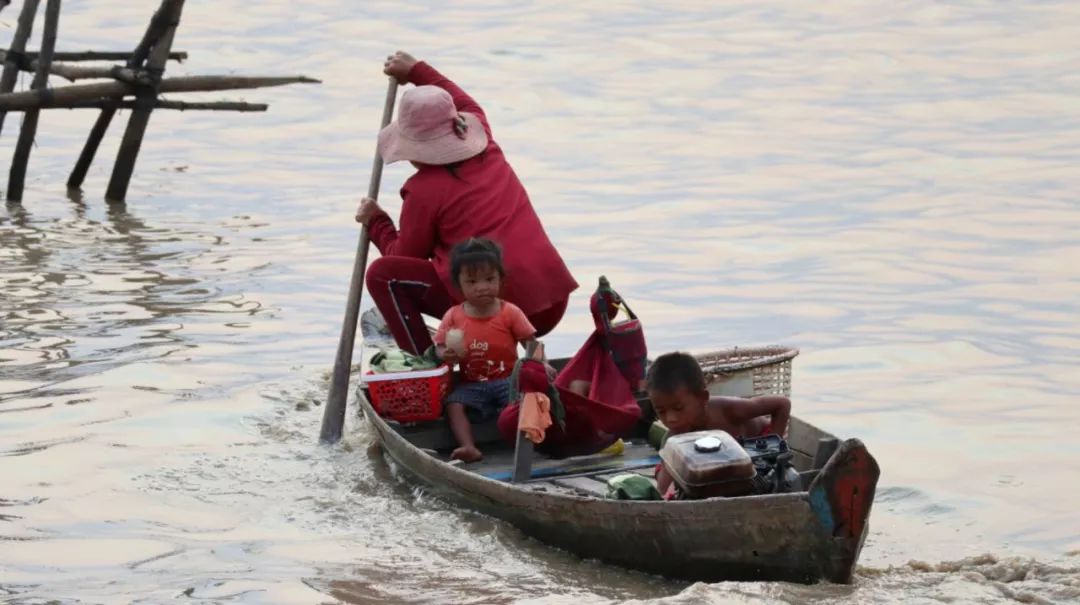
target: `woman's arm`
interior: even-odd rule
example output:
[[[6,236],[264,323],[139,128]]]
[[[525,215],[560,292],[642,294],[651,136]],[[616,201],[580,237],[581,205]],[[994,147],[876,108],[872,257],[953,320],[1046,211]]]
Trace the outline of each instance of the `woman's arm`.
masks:
[[[410,82],[416,85],[433,85],[442,88],[448,92],[454,100],[455,106],[459,111],[464,111],[476,114],[481,120],[490,136],[490,130],[483,110],[479,104],[459,86],[425,62],[419,61],[411,69],[408,77]]]
[[[425,62],[417,60],[409,54],[399,50],[395,55],[388,56],[384,68],[384,73],[396,78],[400,84],[409,83],[416,85],[433,85],[444,89],[450,94],[458,111],[463,111],[472,113],[478,116],[490,141],[492,137],[491,129],[484,112],[480,105],[460,87]]]
[[[379,249],[381,256],[401,256],[428,259],[434,254],[436,236],[435,217],[427,210],[434,205],[417,200],[411,200],[407,188],[402,188],[401,193],[403,202],[400,220],[402,228],[398,230],[389,216],[373,199],[364,198],[357,213],[357,221],[367,225],[370,240]]]

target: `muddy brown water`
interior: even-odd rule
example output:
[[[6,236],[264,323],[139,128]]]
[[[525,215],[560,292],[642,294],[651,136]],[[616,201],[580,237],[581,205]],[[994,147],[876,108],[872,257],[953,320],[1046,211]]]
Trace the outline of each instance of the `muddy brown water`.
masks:
[[[522,603],[1064,603],[1080,601],[1079,405],[1080,192],[1080,9],[1073,3],[834,2],[810,6],[752,3],[551,3],[228,2],[189,3],[175,45],[192,56],[169,73],[311,74],[325,83],[213,96],[271,103],[268,114],[154,113],[125,208],[109,208],[101,201],[121,129],[114,126],[80,196],[69,197],[62,185],[95,115],[87,111],[48,111],[43,117],[23,206],[0,209],[0,602]],[[365,189],[385,85],[381,57],[399,47],[429,59],[480,99],[549,231],[583,286],[547,347],[554,354],[570,354],[590,329],[585,296],[598,275],[606,274],[644,320],[652,353],[778,342],[802,348],[793,368],[796,413],[841,435],[864,438],[884,471],[855,585],[687,584],[620,570],[543,546],[503,523],[448,506],[367,453],[368,429],[352,420],[344,446],[326,450],[315,443],[355,245],[354,204]],[[59,39],[64,50],[133,46],[153,7],[109,0],[65,4]],[[385,174],[383,202],[395,213],[406,167],[394,165]],[[0,153],[10,154],[19,118],[8,116]],[[11,32],[17,6],[0,13],[0,27]]]

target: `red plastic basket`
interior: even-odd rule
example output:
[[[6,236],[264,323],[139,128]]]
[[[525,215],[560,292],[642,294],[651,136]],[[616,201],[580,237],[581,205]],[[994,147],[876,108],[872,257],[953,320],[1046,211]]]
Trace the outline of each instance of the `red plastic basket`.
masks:
[[[444,365],[432,370],[379,374],[369,373],[363,376],[363,382],[367,385],[372,405],[376,412],[382,416],[391,418],[399,422],[418,422],[438,419],[442,413],[442,401],[448,392],[450,383],[449,367]]]

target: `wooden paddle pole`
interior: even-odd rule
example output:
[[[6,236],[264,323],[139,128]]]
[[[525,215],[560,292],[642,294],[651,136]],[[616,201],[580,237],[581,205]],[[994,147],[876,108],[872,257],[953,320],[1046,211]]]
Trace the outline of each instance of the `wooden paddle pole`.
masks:
[[[369,233],[365,224],[361,229],[353,269],[342,330],[335,360],[329,393],[321,426],[320,441],[327,444],[335,443],[341,438],[345,415],[347,397],[356,329],[358,321],[369,247]],[[381,127],[386,127],[391,121],[398,86],[396,78],[390,77],[381,123]],[[382,158],[376,149],[367,197],[377,199],[379,193],[383,164]]]

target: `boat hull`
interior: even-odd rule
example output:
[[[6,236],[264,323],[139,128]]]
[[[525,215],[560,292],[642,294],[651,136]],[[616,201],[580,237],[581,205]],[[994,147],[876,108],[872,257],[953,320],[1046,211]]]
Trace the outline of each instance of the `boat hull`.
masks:
[[[823,580],[848,584],[867,531],[866,521],[877,477],[876,463],[861,488],[868,503],[856,523],[836,518],[838,498],[827,492],[828,486],[816,479],[807,492],[672,502],[610,500],[539,491],[523,485],[492,480],[444,462],[417,448],[377,415],[361,392],[360,405],[385,453],[413,477],[450,500],[506,521],[538,540],[588,558],[668,577],[702,581],[741,580],[778,580],[807,583]],[[857,440],[849,440],[846,451],[866,451]]]

